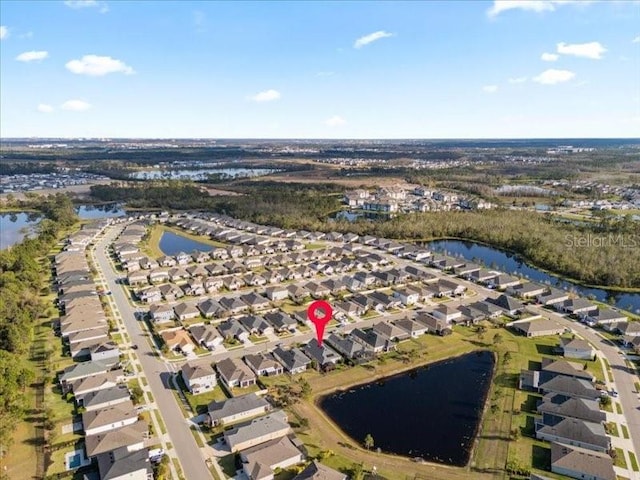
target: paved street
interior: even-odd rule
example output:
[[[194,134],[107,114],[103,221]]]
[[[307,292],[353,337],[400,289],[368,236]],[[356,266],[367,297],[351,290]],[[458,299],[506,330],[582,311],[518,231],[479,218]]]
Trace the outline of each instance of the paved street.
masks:
[[[186,479],[207,479],[212,478],[200,450],[178,405],[169,386],[170,369],[156,357],[139,322],[135,318],[136,310],[129,302],[122,287],[116,283],[116,274],[109,261],[107,250],[108,245],[112,242],[119,230],[114,228],[109,230],[105,236],[96,246],[97,267],[104,275],[109,288],[133,343],[138,345],[137,353],[157,405],[181,464]]]

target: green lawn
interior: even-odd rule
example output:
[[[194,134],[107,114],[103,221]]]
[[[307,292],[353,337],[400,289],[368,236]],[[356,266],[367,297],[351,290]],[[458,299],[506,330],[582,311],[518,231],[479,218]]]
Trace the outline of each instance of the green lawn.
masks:
[[[630,459],[631,465],[631,469],[635,472],[636,472],[640,471],[637,458],[634,452],[629,452]]]
[[[235,454],[232,454],[225,456],[218,459],[218,462],[223,472],[228,478],[232,478],[236,476],[235,459]]]
[[[608,435],[613,435],[611,436],[620,437],[617,425],[615,422],[606,422],[604,426],[606,431]]]
[[[614,465],[623,468],[627,468],[626,460],[625,459],[624,450],[620,448],[615,448],[616,455],[614,461]]]
[[[621,425],[622,432],[623,436],[625,439],[629,439],[630,437],[628,429],[626,425]]]
[[[213,401],[221,401],[227,399],[227,396],[219,384],[211,391],[196,395],[192,395],[187,389],[181,376],[176,376],[177,382],[183,393],[193,412],[200,413],[206,412],[207,406]]]

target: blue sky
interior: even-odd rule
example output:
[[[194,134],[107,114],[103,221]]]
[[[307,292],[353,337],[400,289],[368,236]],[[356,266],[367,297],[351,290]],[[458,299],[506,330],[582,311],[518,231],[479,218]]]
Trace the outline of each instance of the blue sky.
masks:
[[[548,1],[278,2],[226,2],[0,1],[0,134],[4,137],[39,137],[386,138],[640,137],[640,1]]]

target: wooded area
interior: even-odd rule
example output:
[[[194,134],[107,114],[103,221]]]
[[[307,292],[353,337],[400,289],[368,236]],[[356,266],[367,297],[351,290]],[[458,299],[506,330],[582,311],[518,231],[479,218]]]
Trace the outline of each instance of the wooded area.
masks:
[[[40,211],[45,217],[38,226],[38,235],[34,238],[27,238],[20,243],[0,252],[0,451],[6,451],[10,446],[14,429],[18,422],[23,419],[25,412],[25,391],[34,379],[34,373],[28,362],[28,355],[32,340],[34,321],[45,313],[48,306],[43,303],[41,295],[49,292],[49,287],[46,282],[48,278],[49,261],[45,257],[56,243],[61,232],[74,224],[77,218],[71,200],[62,193],[49,197],[43,197],[31,203],[32,207]]]
[[[231,188],[247,195],[210,197],[202,193],[197,186],[186,183],[157,183],[140,185],[136,187],[99,185],[92,187],[92,195],[103,201],[126,201],[131,207],[185,210],[206,210],[230,215],[234,217],[283,228],[293,228],[310,230],[350,232],[406,240],[425,240],[447,237],[454,237],[483,242],[518,254],[536,266],[561,274],[588,284],[596,285],[640,288],[640,226],[626,217],[616,218],[606,216],[592,225],[578,225],[562,222],[551,215],[528,211],[501,209],[482,211],[456,211],[406,214],[384,221],[357,220],[353,222],[329,220],[328,216],[341,208],[339,187],[329,184],[311,186],[292,183],[246,182]]]

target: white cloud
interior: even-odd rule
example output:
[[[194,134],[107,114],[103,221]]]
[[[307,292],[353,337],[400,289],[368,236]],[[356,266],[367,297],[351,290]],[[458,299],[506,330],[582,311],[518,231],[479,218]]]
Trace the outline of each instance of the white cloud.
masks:
[[[37,107],[38,112],[45,113],[51,113],[55,110],[54,109],[51,105],[47,104],[39,104]]]
[[[1,26],[0,27],[0,40],[2,40],[8,38],[9,34],[9,28],[3,25]]]
[[[482,87],[482,90],[486,93],[493,93],[497,92],[498,88],[498,86],[496,85],[486,85]]]
[[[281,98],[280,92],[274,89],[270,89],[258,93],[254,95],[249,97],[249,99],[255,102],[268,102],[277,100]]]
[[[20,54],[16,57],[17,61],[25,62],[40,61],[48,57],[48,51],[28,51]]]
[[[514,78],[510,78],[508,79],[508,83],[513,84],[518,84],[523,83],[527,81],[527,77],[516,77]]]
[[[394,36],[393,34],[385,31],[384,30],[380,30],[367,35],[361,37],[357,39],[354,43],[353,48],[359,49],[371,43],[381,39]]]
[[[539,13],[547,11],[551,12],[556,10],[557,5],[558,6],[569,4],[573,4],[577,6],[582,6],[594,2],[590,0],[494,0],[492,7],[487,10],[487,15],[491,18],[497,17],[500,13],[512,10],[516,10],[530,11]]]
[[[571,71],[566,70],[552,69],[548,69],[543,72],[539,75],[533,78],[534,81],[538,83],[548,85],[552,85],[569,81],[575,77],[575,73]]]
[[[553,62],[558,60],[559,59],[559,55],[557,54],[544,52],[541,56],[541,60],[549,62]]]
[[[109,10],[108,6],[105,2],[96,0],[65,0],[64,3],[67,7],[74,9],[95,8],[99,9],[99,13],[107,13]]]
[[[602,54],[608,51],[598,42],[591,42],[580,44],[567,44],[562,42],[557,44],[557,52],[561,54],[593,59],[602,59]]]
[[[331,117],[324,121],[324,124],[330,127],[337,127],[347,124],[346,120],[342,117],[338,115],[335,115]]]
[[[75,59],[68,62],[65,65],[68,70],[75,74],[80,74],[92,76],[102,76],[111,73],[123,73],[127,75],[135,73],[132,67],[129,66],[120,60],[114,59],[108,56],[86,55],[79,59]]]
[[[632,43],[640,43],[640,35],[638,36],[636,36],[632,41]]]
[[[73,100],[69,100],[65,102],[60,106],[64,110],[77,112],[81,112],[89,110],[93,106],[90,104],[82,100],[75,99]]]

